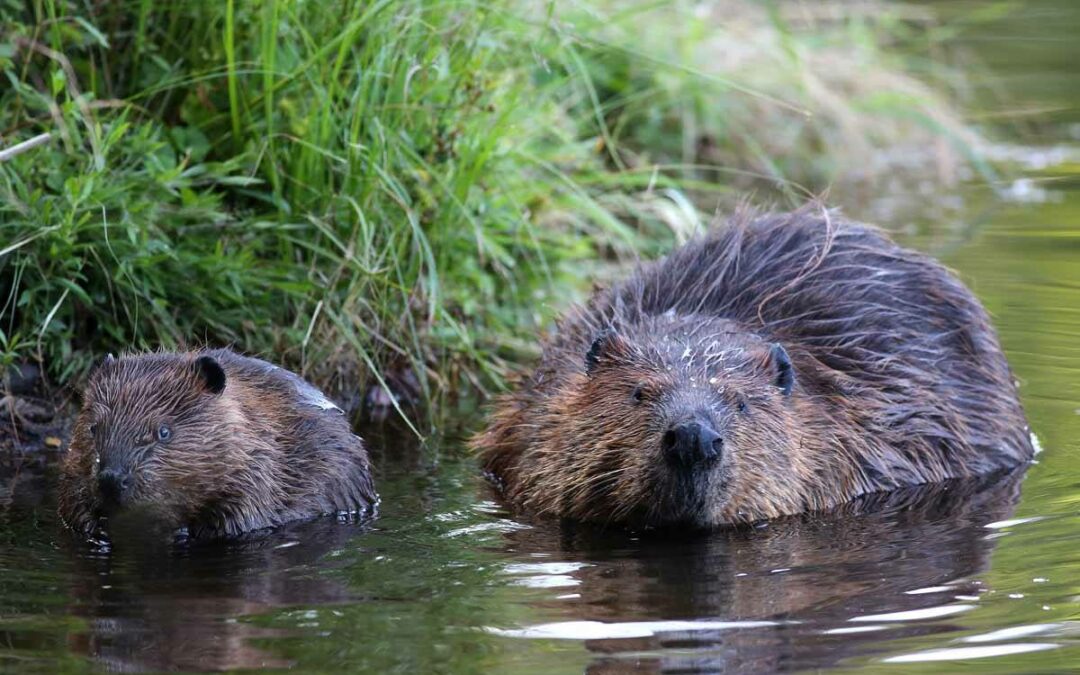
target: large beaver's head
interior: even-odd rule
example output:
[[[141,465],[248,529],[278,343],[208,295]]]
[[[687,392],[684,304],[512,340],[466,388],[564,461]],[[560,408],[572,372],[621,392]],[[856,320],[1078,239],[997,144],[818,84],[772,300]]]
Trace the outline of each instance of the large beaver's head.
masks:
[[[600,331],[583,355],[585,375],[570,386],[566,423],[574,430],[564,440],[569,456],[558,472],[569,485],[558,510],[591,520],[650,525],[680,522],[703,526],[749,521],[783,512],[787,500],[798,499],[797,434],[793,429],[792,397],[797,388],[794,367],[783,345],[766,341],[731,322],[698,316],[668,316],[649,317],[628,327]]]
[[[74,433],[61,489],[61,508],[70,512],[64,516],[83,521],[102,515],[110,516],[137,507],[172,525],[180,525],[221,491],[227,477],[242,468],[228,434],[232,406],[225,399],[226,376],[222,367],[212,356],[153,354],[116,359],[109,356],[90,378]],[[71,526],[87,528],[88,522],[71,522]]]

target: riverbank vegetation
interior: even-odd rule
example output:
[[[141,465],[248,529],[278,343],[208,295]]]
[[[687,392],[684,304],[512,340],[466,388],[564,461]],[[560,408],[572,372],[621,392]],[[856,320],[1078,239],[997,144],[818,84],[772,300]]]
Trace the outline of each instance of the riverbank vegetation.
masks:
[[[705,226],[716,210],[731,207],[747,193],[788,206],[839,183],[869,183],[902,170],[944,181],[981,168],[978,137],[962,116],[963,87],[941,65],[934,35],[944,28],[923,10],[873,3],[723,3],[651,2],[394,1],[321,3],[296,0],[107,3],[38,0],[0,5],[0,149],[46,132],[50,141],[0,165],[0,359],[42,361],[53,384],[77,382],[103,352],[224,343],[295,367],[340,398],[377,379],[415,380],[425,397],[496,385],[509,365],[534,354],[537,331],[586,287],[597,262],[654,255]]]

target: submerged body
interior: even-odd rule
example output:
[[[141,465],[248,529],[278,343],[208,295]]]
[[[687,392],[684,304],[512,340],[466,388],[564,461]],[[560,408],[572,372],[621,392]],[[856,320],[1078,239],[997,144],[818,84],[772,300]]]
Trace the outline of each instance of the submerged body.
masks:
[[[109,358],[91,376],[69,450],[61,468],[60,515],[68,526],[87,534],[96,533],[105,519],[129,511],[140,511],[184,535],[201,538],[233,536],[295,520],[330,514],[369,515],[378,503],[367,454],[361,439],[353,434],[343,413],[316,389],[296,375],[272,364],[223,350],[182,353],[157,353]]]
[[[473,441],[487,469],[513,504],[531,512],[594,522],[639,526],[736,524],[832,507],[864,494],[951,478],[979,475],[1028,461],[1032,455],[1030,436],[1013,379],[985,310],[964,285],[933,259],[895,245],[877,228],[802,211],[735,222],[638,271],[566,316],[545,343],[539,368],[498,401],[489,428]]]

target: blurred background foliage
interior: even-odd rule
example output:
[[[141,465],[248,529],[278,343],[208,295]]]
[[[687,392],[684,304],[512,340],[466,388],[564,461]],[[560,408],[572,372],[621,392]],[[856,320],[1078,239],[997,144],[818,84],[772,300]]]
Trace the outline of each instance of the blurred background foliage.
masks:
[[[617,263],[660,253],[746,198],[787,207],[838,186],[867,190],[903,178],[951,182],[989,169],[961,104],[972,92],[948,65],[963,57],[941,47],[952,27],[916,6],[862,2],[777,4],[745,0],[699,3],[680,0],[537,3],[518,0],[177,2],[66,0],[0,0],[0,149],[47,131],[52,141],[0,165],[0,351],[5,362],[41,361],[54,384],[77,383],[102,352],[226,344],[294,367],[348,403],[374,381],[409,382],[427,399],[498,385],[508,368],[535,353],[537,330]]]

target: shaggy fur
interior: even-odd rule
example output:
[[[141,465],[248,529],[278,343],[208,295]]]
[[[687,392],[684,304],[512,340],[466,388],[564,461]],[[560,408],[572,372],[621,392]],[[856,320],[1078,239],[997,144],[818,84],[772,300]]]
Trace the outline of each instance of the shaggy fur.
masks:
[[[960,282],[932,258],[899,247],[874,227],[834,219],[831,213],[805,210],[790,214],[741,219],[679,249],[569,313],[545,342],[540,366],[497,403],[488,429],[473,440],[487,469],[513,504],[532,512],[594,522],[646,526],[681,523],[699,526],[734,524],[831,507],[867,493],[985,473],[1028,461],[1032,455],[1030,436],[1013,379],[985,310]],[[708,421],[722,437],[722,457],[707,466],[679,467],[663,460],[663,434],[689,415]]]
[[[353,434],[342,412],[313,387],[294,374],[263,361],[222,350],[187,353],[158,353],[110,358],[92,374],[61,473],[59,508],[62,518],[72,528],[88,535],[98,530],[106,510],[98,478],[102,471],[128,472],[132,488],[119,508],[136,507],[153,512],[154,517],[194,538],[230,536],[295,520],[333,513],[371,514],[377,502],[368,457],[361,439]],[[166,440],[158,438],[163,423],[170,429]]]

